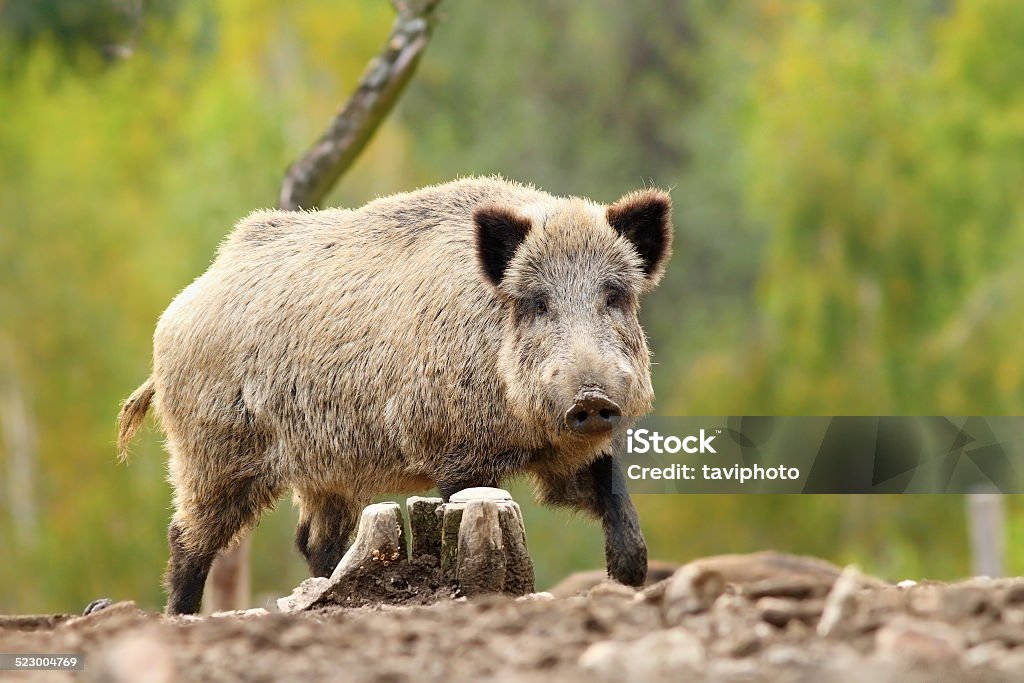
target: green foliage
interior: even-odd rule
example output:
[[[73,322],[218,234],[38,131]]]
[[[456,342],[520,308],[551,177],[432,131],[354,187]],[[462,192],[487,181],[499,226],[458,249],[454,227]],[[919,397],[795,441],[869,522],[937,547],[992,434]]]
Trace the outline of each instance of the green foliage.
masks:
[[[1024,10],[1011,0],[964,0],[954,3],[668,0],[475,4],[451,0],[418,75],[389,121],[331,199],[342,206],[461,174],[499,172],[556,191],[609,200],[648,182],[674,189],[677,247],[667,279],[643,310],[655,355],[655,380],[661,414],[1021,413],[1024,367],[1014,339],[1024,310],[1020,262],[1024,223]],[[156,430],[139,439],[129,466],[115,464],[113,424],[119,402],[148,375],[151,327],[173,295],[204,269],[229,226],[252,209],[273,204],[285,166],[316,137],[386,35],[392,16],[387,2],[233,0],[149,3],[130,55],[111,58],[104,45],[123,45],[135,28],[118,13],[133,3],[0,2],[0,107],[0,390],[21,395],[35,433],[37,531],[26,538],[6,484],[10,442],[0,432],[0,546],[11,550],[0,566],[0,611],[77,610],[100,594],[158,607],[170,496]],[[772,548],[816,554],[891,576],[951,577],[968,572],[963,502],[959,497],[645,496],[637,502],[654,557],[682,562],[696,555]],[[600,528],[587,520],[528,505],[525,513],[541,585],[602,561]],[[290,539],[295,513],[286,504],[266,518],[255,538],[254,583],[258,597],[282,593],[304,574]],[[1023,534],[1021,501],[1013,499],[1013,539]],[[1010,569],[1024,570],[1017,542]]]

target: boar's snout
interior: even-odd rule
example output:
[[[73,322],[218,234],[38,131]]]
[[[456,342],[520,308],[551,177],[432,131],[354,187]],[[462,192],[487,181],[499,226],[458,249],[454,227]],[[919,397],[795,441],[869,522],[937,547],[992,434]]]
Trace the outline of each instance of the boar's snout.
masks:
[[[610,431],[617,425],[621,418],[622,412],[619,406],[598,389],[583,389],[576,397],[573,404],[565,413],[565,424],[571,431],[582,434],[598,434]]]

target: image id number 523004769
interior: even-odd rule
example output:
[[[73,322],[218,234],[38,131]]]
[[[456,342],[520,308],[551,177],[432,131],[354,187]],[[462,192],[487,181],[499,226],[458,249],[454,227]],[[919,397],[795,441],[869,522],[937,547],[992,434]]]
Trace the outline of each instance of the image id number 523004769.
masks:
[[[0,671],[63,670],[67,671],[84,670],[84,655],[80,654],[50,653],[0,653]]]

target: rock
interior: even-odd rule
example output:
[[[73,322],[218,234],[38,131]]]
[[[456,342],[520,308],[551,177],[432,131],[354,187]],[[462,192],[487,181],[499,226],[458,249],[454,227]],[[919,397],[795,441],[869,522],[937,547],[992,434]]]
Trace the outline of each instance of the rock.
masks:
[[[752,655],[761,649],[761,641],[754,633],[748,632],[717,639],[714,644],[716,652],[727,657],[738,658],[743,658]]]
[[[227,610],[211,613],[210,618],[236,617],[243,618],[264,616],[270,613],[266,608],[249,608],[251,609],[235,610]]]
[[[948,620],[958,620],[982,613],[988,608],[989,604],[984,590],[976,587],[949,586],[945,591],[941,601],[941,615]]]
[[[907,579],[897,582],[897,587],[903,589],[911,588],[918,585],[916,581]]]
[[[372,562],[387,566],[393,563],[407,562],[408,557],[405,541],[404,527],[399,504],[392,502],[385,502],[370,505],[363,509],[354,541],[339,563],[330,577],[332,582],[336,582],[346,575]]]
[[[608,597],[633,600],[636,596],[638,591],[634,588],[611,580],[607,580],[591,588],[589,595],[593,598],[599,598]]]
[[[499,518],[498,506],[493,499],[472,500],[467,503],[461,517],[458,539],[456,573],[460,595],[468,596],[501,592],[505,584],[506,572],[505,550]]]
[[[810,662],[811,658],[805,648],[788,645],[777,645],[764,651],[761,657],[765,663],[775,666],[782,667],[804,667]]]
[[[1009,647],[1016,647],[1024,645],[1024,628],[1018,625],[1002,622],[998,622],[988,626],[981,631],[979,640],[1000,642]]]
[[[782,627],[794,620],[809,623],[820,617],[823,611],[824,603],[820,600],[799,600],[771,597],[760,598],[756,605],[757,610],[761,619],[777,627]]]
[[[927,665],[949,665],[957,662],[966,649],[964,637],[962,633],[950,625],[936,621],[931,621],[900,615],[879,630],[876,634],[875,642],[876,654],[881,658],[893,660],[908,660],[916,664]]]
[[[1009,607],[1006,607],[1002,610],[1000,618],[1004,623],[1014,625],[1019,627],[1024,625],[1024,608],[1017,606],[1013,606]]]
[[[1013,604],[1024,603],[1024,581],[1020,580],[1016,580],[1008,584],[1004,592],[1004,602],[1007,604]]]
[[[554,600],[555,596],[549,592],[543,591],[541,592],[531,593],[520,596],[515,599],[518,601],[524,602],[537,601],[547,601]]]
[[[962,662],[965,668],[994,667],[1011,652],[1003,643],[994,642],[983,643],[971,648],[963,655]]]
[[[639,639],[627,642],[613,641],[596,642],[583,652],[578,661],[581,667],[602,680],[617,683],[624,680],[677,680],[688,671],[692,671],[703,665],[706,659],[705,649],[700,639],[689,630],[682,628],[674,628],[653,632]]]
[[[408,512],[411,541],[411,555],[413,559],[425,555],[440,559],[441,539],[441,522],[440,509],[443,504],[442,498],[413,496],[407,499],[406,507]]]
[[[80,617],[71,618],[62,624],[62,628],[91,627],[94,625],[128,616],[143,618],[146,613],[139,609],[134,601],[121,601],[101,609],[93,611]]]
[[[812,557],[793,555],[771,551],[762,551],[748,554],[712,556],[695,560],[689,564],[704,570],[716,572],[722,576],[726,583],[744,585],[773,580],[793,580],[798,577],[808,580],[816,580],[830,585],[840,575],[840,568],[826,561]]]
[[[666,620],[671,624],[678,623],[683,616],[708,610],[717,598],[723,593],[725,586],[723,578],[718,572],[707,570],[697,565],[686,565],[681,568],[667,581],[663,598],[663,607]]]
[[[572,573],[550,588],[550,592],[557,597],[570,597],[585,593],[595,586],[608,580],[608,574],[606,569],[597,569]],[[664,585],[660,583],[671,577],[679,568],[678,564],[656,560],[649,560],[644,595],[653,600],[660,600],[664,590]]]
[[[944,587],[941,585],[933,583],[921,584],[910,590],[909,609],[914,614],[927,617],[937,616],[942,612]]]
[[[85,616],[98,612],[111,606],[114,603],[108,598],[99,598],[89,603],[83,611],[82,615]]]
[[[792,575],[760,580],[744,587],[742,593],[754,600],[766,597],[775,597],[801,599],[813,597],[823,597],[828,593],[834,582],[834,577],[820,577],[804,575]]]
[[[94,659],[91,655],[86,664],[90,680],[105,681],[109,683],[170,683],[178,678],[171,648],[164,639],[162,630],[154,628],[147,628],[117,637],[97,652]]]
[[[832,589],[826,598],[823,607],[822,615],[817,628],[818,635],[822,637],[829,637],[853,630],[854,625],[850,623],[854,617],[857,611],[856,595],[864,585],[862,575],[856,567],[851,565],[844,569],[833,585]]]
[[[280,612],[294,612],[307,609],[327,591],[331,584],[331,580],[324,577],[313,577],[303,581],[295,588],[290,596],[280,598],[276,601]]]

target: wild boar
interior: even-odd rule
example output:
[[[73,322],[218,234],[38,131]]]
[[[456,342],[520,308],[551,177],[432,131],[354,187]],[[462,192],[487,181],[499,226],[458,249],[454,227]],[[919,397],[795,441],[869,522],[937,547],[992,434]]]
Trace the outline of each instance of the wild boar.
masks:
[[[438,488],[443,497],[470,486],[493,486],[525,472],[535,480],[540,500],[587,510],[603,522],[608,573],[617,581],[641,586],[646,574],[646,546],[632,502],[612,481],[621,475],[612,454],[612,442],[651,407],[650,353],[637,316],[641,297],[661,279],[673,240],[669,195],[655,189],[637,190],[608,207],[576,197],[556,197],[528,186],[495,177],[463,179],[373,201],[360,209],[301,212],[258,211],[241,221],[220,247],[211,267],[172,301],[154,331],[153,374],[124,402],[118,419],[121,456],[152,403],[165,432],[175,509],[169,529],[170,559],[165,579],[169,614],[196,613],[211,561],[289,488],[301,510],[296,542],[314,576],[328,576],[342,557],[362,507],[379,493]]]

